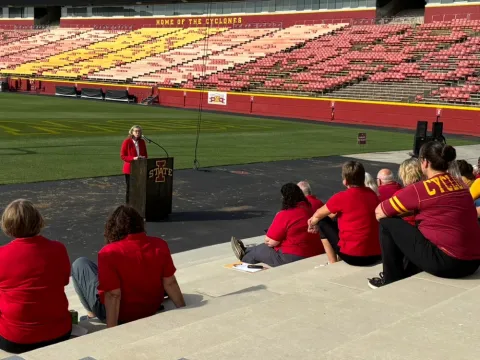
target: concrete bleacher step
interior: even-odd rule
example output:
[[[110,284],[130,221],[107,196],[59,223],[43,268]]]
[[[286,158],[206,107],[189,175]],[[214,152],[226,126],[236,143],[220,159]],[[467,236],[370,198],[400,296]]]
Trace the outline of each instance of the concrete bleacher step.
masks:
[[[424,273],[377,290],[371,290],[367,284],[367,278],[375,276],[381,271],[381,265],[363,268],[349,266],[343,262],[327,265],[326,255],[322,255],[253,274],[227,269],[223,266],[235,262],[229,242],[173,255],[178,270],[176,275],[186,299],[187,307],[175,310],[169,301],[165,302],[166,311],[145,319],[87,335],[21,355],[22,359],[49,359],[76,360],[88,357],[95,359],[180,359],[197,360],[237,358],[242,359],[261,358],[266,359],[400,359],[461,359],[473,357],[476,346],[475,330],[479,320],[477,306],[480,289],[480,279],[478,275],[462,280],[439,279]],[[71,285],[66,289],[71,306],[79,305]],[[263,241],[263,236],[245,240],[246,245]]]

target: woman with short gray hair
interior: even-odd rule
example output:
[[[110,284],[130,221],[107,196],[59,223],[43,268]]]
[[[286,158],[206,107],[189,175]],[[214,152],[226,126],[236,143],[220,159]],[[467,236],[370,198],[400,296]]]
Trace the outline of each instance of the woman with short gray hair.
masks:
[[[135,125],[130,128],[128,138],[123,141],[121,148],[120,156],[124,163],[123,166],[123,172],[125,176],[126,186],[126,203],[129,204],[129,189],[130,179],[131,163],[139,159],[143,159],[148,157],[147,154],[146,144],[142,137],[142,129],[139,125]]]

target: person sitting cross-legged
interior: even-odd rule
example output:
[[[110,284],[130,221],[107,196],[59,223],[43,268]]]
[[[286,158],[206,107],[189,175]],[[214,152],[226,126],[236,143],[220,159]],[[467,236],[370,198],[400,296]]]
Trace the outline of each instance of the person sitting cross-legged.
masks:
[[[342,170],[343,185],[348,189],[332,196],[323,207],[316,211],[308,222],[310,232],[315,233],[317,224],[319,227],[320,235],[330,263],[335,263],[338,256],[348,264],[356,266],[368,266],[379,262],[381,258],[378,234],[378,224],[375,218],[375,209],[379,202],[378,197],[373,190],[365,186],[365,170],[362,164],[356,161],[349,161],[343,165]],[[331,214],[336,214],[337,222],[330,218]]]
[[[95,317],[104,322],[110,327],[151,316],[160,310],[166,292],[177,308],[185,306],[185,302],[179,286],[174,275],[176,270],[167,244],[163,239],[146,235],[144,227],[144,220],[136,210],[129,206],[122,205],[117,208],[107,220],[104,233],[106,244],[98,254],[98,265],[85,258],[79,258],[72,264],[72,278],[74,287],[89,317]]]
[[[462,180],[447,173],[456,157],[456,151],[452,146],[430,141],[422,146],[419,153],[419,159],[425,180],[411,184],[380,204],[376,210],[376,216],[380,223],[380,238],[383,261],[383,273],[378,277],[369,279],[369,287],[376,288],[401,280],[411,275],[406,271],[405,262],[410,262],[420,270],[425,271],[435,276],[449,278],[460,278],[473,274],[480,265],[480,227],[477,221],[477,214],[468,188]],[[416,212],[415,219],[419,223],[418,228],[398,217],[409,212]]]
[[[239,240],[232,238],[231,242],[233,251],[238,259],[245,263],[252,264],[263,263],[275,267],[325,253],[318,234],[313,234],[308,232],[307,221],[313,213],[311,206],[301,190],[296,184],[288,183],[281,188],[282,199],[282,210],[277,213],[273,221],[266,234],[264,243],[253,247],[246,248],[243,243]]]

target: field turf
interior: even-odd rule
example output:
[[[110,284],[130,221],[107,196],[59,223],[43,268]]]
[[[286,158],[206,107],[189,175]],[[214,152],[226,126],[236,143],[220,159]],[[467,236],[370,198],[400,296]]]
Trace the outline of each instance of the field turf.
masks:
[[[19,183],[121,174],[122,163],[119,157],[119,151],[122,140],[126,138],[128,129],[134,124],[142,125],[145,134],[164,146],[175,159],[175,169],[189,168],[193,166],[198,114],[195,110],[181,110],[61,98],[0,93],[0,155],[1,161],[0,184]],[[411,149],[413,137],[408,133],[325,125],[318,123],[288,121],[221,114],[203,113],[198,151],[198,158],[201,167],[347,154],[352,153]],[[356,143],[357,134],[363,130],[367,132],[368,146],[361,150]],[[163,156],[162,151],[152,144],[148,146],[149,157]],[[471,140],[455,139],[450,142],[457,145],[471,144]]]

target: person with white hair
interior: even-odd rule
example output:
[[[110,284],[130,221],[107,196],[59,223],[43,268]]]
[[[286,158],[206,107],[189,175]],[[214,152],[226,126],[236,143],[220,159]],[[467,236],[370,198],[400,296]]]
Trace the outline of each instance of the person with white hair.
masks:
[[[365,186],[370,188],[371,189],[379,196],[379,192],[377,183],[371,174],[370,174],[366,172],[365,175]]]
[[[310,184],[306,181],[302,181],[297,184],[297,186],[301,189],[308,201],[312,207],[312,209],[314,212],[320,208],[325,204],[313,194]]]
[[[390,169],[384,169],[380,170],[377,175],[377,181],[379,196],[379,200],[382,201],[386,200],[390,198],[398,191],[403,188],[400,184],[395,181],[393,173]]]
[[[123,166],[123,172],[125,176],[126,186],[126,203],[129,204],[129,189],[130,179],[131,163],[139,159],[148,158],[147,153],[146,144],[142,137],[142,129],[139,125],[135,125],[130,128],[127,139],[124,140],[121,147],[120,156],[124,163]]]

